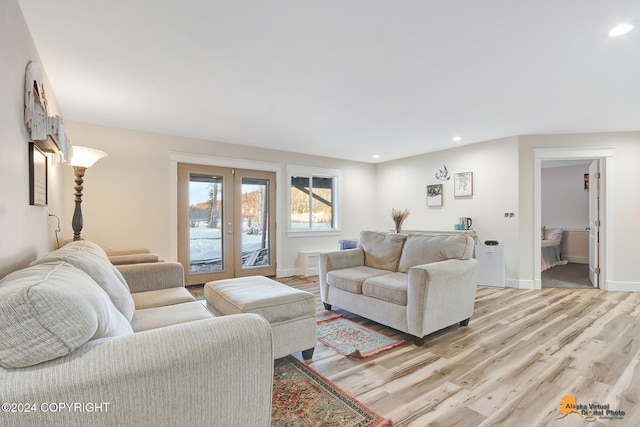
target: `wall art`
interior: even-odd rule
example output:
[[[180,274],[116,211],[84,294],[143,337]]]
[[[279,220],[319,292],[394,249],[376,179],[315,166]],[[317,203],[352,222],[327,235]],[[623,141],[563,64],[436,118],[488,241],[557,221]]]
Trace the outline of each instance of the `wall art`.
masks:
[[[451,177],[450,176],[447,169],[446,165],[443,165],[443,168],[438,170],[438,171],[435,175],[436,178],[442,181],[445,181],[450,180]]]
[[[443,205],[443,184],[436,184],[434,185],[427,185],[427,189],[426,200],[428,207],[435,207]]]
[[[47,180],[48,164],[46,155],[31,141],[29,144],[29,197],[30,205],[41,206],[46,206],[48,201],[47,198],[47,188],[48,184]]]
[[[473,172],[454,173],[454,197],[473,196]]]

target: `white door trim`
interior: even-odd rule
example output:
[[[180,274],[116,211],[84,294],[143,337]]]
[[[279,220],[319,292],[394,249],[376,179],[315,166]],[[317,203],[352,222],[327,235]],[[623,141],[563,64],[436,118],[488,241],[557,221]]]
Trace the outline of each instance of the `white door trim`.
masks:
[[[600,281],[600,288],[608,291],[613,275],[612,259],[614,259],[613,248],[613,225],[608,212],[613,212],[613,193],[612,189],[613,177],[613,159],[615,148],[611,147],[593,148],[573,147],[575,148],[555,148],[533,149],[534,157],[534,289],[541,289],[541,231],[542,227],[541,218],[541,176],[542,160],[578,160],[601,159],[603,166],[601,173],[602,180],[601,195],[601,221],[599,253],[601,270]]]

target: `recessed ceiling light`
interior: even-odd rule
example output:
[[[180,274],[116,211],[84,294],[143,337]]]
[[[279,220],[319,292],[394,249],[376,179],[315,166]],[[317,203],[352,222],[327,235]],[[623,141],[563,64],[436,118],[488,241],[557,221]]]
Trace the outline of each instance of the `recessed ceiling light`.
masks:
[[[611,37],[616,37],[625,34],[629,32],[633,29],[633,26],[629,24],[620,24],[613,28],[608,34]]]
[[[372,157],[375,159],[379,158],[380,156],[378,154],[374,154]]]
[[[456,141],[460,141],[463,139],[459,136],[454,136],[452,139],[452,141],[458,142]]]

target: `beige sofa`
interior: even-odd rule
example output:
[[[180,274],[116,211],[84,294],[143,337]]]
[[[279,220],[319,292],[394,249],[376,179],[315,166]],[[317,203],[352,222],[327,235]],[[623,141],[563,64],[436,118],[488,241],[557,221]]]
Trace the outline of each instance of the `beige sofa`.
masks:
[[[119,270],[111,264],[103,250],[89,241],[71,243],[32,263],[30,267],[11,273],[0,281],[0,402],[4,403],[0,418],[0,425],[131,426],[219,425],[230,426],[266,426],[270,425],[273,370],[271,329],[267,321],[255,314],[241,314],[216,318],[185,289],[182,266],[177,263],[154,263],[122,266]]]
[[[473,239],[468,235],[408,234],[410,235],[364,231],[359,235],[358,248],[321,254],[319,267],[321,299],[328,310],[335,306],[414,336],[417,345],[424,345],[424,336],[457,323],[465,327],[473,313],[478,273],[478,261],[472,258],[474,247]]]

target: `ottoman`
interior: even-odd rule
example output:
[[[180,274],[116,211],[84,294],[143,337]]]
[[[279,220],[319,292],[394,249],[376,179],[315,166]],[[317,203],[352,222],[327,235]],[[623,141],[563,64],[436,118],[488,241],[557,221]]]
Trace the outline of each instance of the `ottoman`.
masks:
[[[305,360],[311,359],[316,343],[316,307],[315,298],[313,294],[287,286],[263,276],[250,276],[239,278],[221,280],[205,283],[204,290],[208,309],[216,316],[245,313],[253,313],[261,315],[271,324],[272,330],[274,358],[279,358],[300,351]]]

